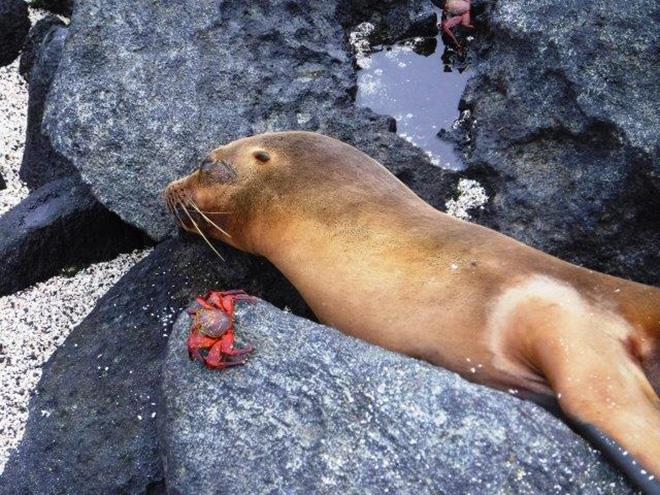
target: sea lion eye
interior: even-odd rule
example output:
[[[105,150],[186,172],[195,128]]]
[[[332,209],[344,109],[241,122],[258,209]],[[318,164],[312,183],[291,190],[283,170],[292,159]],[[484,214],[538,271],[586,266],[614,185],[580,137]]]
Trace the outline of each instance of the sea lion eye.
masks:
[[[201,163],[199,167],[199,171],[204,172],[209,170],[210,168],[215,162],[212,158],[208,157],[206,157]]]
[[[254,154],[255,159],[256,159],[261,162],[266,162],[270,160],[270,154],[265,151],[259,150],[261,151],[255,151]]]

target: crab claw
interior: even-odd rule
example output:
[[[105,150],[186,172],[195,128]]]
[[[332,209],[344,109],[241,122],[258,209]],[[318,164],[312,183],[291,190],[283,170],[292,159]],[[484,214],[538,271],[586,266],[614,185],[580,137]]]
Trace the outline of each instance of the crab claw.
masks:
[[[246,362],[246,358],[239,360],[234,360],[229,358],[244,356],[254,351],[252,346],[248,345],[247,347],[239,349],[234,348],[234,334],[232,329],[224,334],[210,349],[205,361],[205,366],[213,368],[226,367],[226,365],[232,365],[243,364]]]
[[[202,362],[206,361],[200,352],[200,349],[207,349],[212,347],[217,341],[216,339],[202,335],[199,331],[199,329],[193,327],[187,340],[187,346],[189,358],[192,360],[196,360]]]

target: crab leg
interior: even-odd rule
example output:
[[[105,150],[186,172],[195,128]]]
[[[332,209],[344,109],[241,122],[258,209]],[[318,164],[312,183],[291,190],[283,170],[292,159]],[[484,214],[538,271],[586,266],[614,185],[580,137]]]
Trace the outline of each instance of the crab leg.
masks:
[[[450,38],[456,46],[460,47],[461,45],[451,30],[451,28],[458,25],[462,23],[462,16],[456,16],[445,20],[441,22],[441,27],[443,31],[446,35],[450,37]]]
[[[220,309],[224,310],[227,315],[231,317],[233,316],[234,305],[234,301],[241,300],[254,300],[255,298],[247,294],[241,290],[234,290],[230,291],[210,291],[206,299],[211,304]]]
[[[204,362],[204,359],[198,350],[203,349],[212,347],[218,340],[200,334],[198,329],[193,329],[190,334],[187,340],[187,346],[190,360],[196,360]]]
[[[470,28],[474,28],[474,27],[471,23],[471,15],[469,9],[468,11],[464,13],[461,17],[462,21],[461,24],[465,27]]]
[[[242,349],[234,349],[234,337],[233,330],[230,330],[223,335],[211,348],[206,359],[205,364],[210,367],[217,367],[224,362],[230,362],[238,364],[243,364],[245,359],[238,361],[225,361],[225,357],[243,356],[252,352],[253,350],[252,345]]]

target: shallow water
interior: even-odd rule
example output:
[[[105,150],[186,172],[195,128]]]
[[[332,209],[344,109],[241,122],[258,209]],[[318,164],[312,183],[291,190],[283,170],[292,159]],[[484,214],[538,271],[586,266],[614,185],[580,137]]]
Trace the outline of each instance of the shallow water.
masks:
[[[399,135],[426,151],[433,164],[445,168],[459,170],[464,168],[463,162],[454,150],[454,145],[439,138],[436,134],[443,128],[448,129],[459,116],[458,104],[468,79],[473,75],[469,69],[461,72],[446,65],[442,58],[445,47],[439,34],[436,38],[426,39],[426,43],[436,41],[435,50],[427,48],[426,55],[416,53],[413,49],[412,43],[407,43],[389,46],[362,57],[358,74],[358,91],[356,100],[358,105],[370,108],[376,112],[393,116],[397,122],[397,131]]]

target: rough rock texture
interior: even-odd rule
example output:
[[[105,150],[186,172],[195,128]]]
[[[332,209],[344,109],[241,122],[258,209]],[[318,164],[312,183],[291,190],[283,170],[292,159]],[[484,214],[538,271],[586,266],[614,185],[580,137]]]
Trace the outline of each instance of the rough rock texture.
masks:
[[[189,362],[185,346],[190,320],[186,313],[177,320],[171,336],[163,372],[163,414],[159,419],[167,488],[172,494],[275,493],[298,494],[323,493],[370,494],[436,494],[633,493],[601,457],[557,419],[529,402],[467,382],[455,374],[340,334],[340,332],[282,312],[264,302],[239,303],[237,314],[237,337],[253,344],[257,350],[245,366],[220,372]]]
[[[24,79],[29,82],[30,72],[34,64],[40,47],[42,42],[50,30],[55,26],[64,27],[65,25],[57,16],[50,15],[38,21],[30,30],[21,54],[19,66],[19,72]]]
[[[111,259],[119,253],[132,250],[144,245],[147,239],[139,230],[125,223],[116,215],[98,203],[78,177],[74,176],[54,181],[38,189],[10,211],[0,217],[0,295],[8,294],[55,275],[65,267],[74,265],[78,266],[97,261]]]
[[[438,30],[436,16],[426,1],[394,0],[377,1],[369,0],[341,0],[333,2],[336,6],[335,17],[348,32],[361,23],[365,22],[374,25],[373,31],[368,37],[371,44],[386,43],[393,43],[402,39],[418,36],[436,35]]]
[[[78,4],[70,26],[70,35],[47,105],[44,124],[55,148],[74,163],[102,203],[159,240],[171,232],[172,223],[158,196],[169,180],[191,171],[211,148],[246,135],[272,130],[298,129],[317,130],[348,140],[398,172],[400,176],[433,203],[442,206],[450,174],[432,166],[423,153],[394,134],[393,120],[355,109],[356,71],[348,43],[348,30],[364,20],[378,25],[373,38],[393,38],[435,30],[432,5],[418,0],[375,1],[275,0],[267,4],[257,3],[179,0],[140,6],[121,0],[89,0]]]
[[[19,448],[11,457],[0,480],[0,494],[42,494],[47,486],[49,495],[146,494],[162,493],[162,471],[156,425],[160,393],[160,376],[168,334],[174,319],[191,298],[211,288],[242,288],[259,296],[267,291],[276,304],[289,307],[300,314],[308,314],[306,307],[290,284],[264,260],[223,248],[227,262],[221,263],[204,244],[187,239],[162,242],[101,299],[93,311],[70,335],[45,366],[37,392],[29,407],[30,414],[24,438]]]
[[[6,188],[6,183],[1,174],[0,176],[0,190],[2,190]]]
[[[27,36],[30,26],[27,3],[22,0],[0,0],[0,66],[4,66],[9,64],[14,61],[19,54]]]
[[[652,0],[636,0],[623,4],[615,1],[586,0],[552,1],[499,0],[495,2],[478,2],[474,9],[485,12],[477,17],[476,76],[468,83],[462,107],[471,111],[466,150],[471,175],[485,183],[492,198],[480,221],[536,247],[582,265],[649,283],[660,284],[660,164],[658,158],[660,126],[657,109],[660,93],[656,72],[650,68],[660,66],[657,25],[660,14],[660,4]]]
[[[73,10],[74,4],[74,0],[32,0],[31,4],[35,7],[44,9],[67,17],[71,17]]]
[[[64,270],[61,274],[10,295],[0,297],[0,388],[0,475],[4,472],[5,464],[10,454],[15,450],[22,440],[26,421],[29,415],[28,406],[32,394],[42,376],[42,367],[75,327],[81,323],[102,296],[143,257],[149,254],[151,248],[121,254],[111,260],[92,264],[83,268],[75,267]]]
[[[32,191],[52,180],[74,174],[79,175],[77,171],[69,161],[54,150],[48,137],[42,133],[42,122],[45,102],[54,76],[60,61],[63,46],[67,36],[67,28],[55,24],[45,34],[43,40],[37,47],[34,63],[30,71],[28,117],[25,146],[20,171],[20,177]]]

